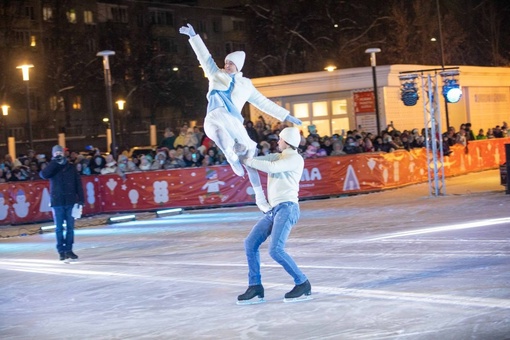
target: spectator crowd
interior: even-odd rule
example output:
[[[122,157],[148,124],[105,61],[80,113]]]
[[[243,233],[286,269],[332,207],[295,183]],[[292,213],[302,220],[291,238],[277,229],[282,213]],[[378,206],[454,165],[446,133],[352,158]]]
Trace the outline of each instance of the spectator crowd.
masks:
[[[90,147],[83,152],[64,150],[68,161],[75,165],[81,175],[117,174],[123,177],[130,172],[221,165],[227,165],[225,157],[215,143],[205,135],[201,127],[190,127],[185,123],[176,134],[171,128],[165,128],[164,137],[156,149],[142,154],[130,155],[128,150],[120,150],[116,161],[111,154],[104,154],[97,148]],[[424,129],[398,130],[391,123],[378,135],[358,130],[347,131],[343,134],[334,134],[330,136],[320,136],[313,125],[309,126],[307,136],[302,133],[299,152],[305,159],[372,152],[391,152],[402,149],[407,150],[426,147],[426,139],[442,143],[444,155],[449,156],[451,152],[450,147],[457,144],[467,147],[469,141],[506,137],[510,136],[507,123],[485,130],[479,129],[476,135],[472,129],[470,123],[462,124],[458,130],[450,126],[446,132],[433,138],[432,134]],[[15,159],[8,153],[0,164],[0,182],[8,182],[40,179],[39,172],[47,165],[49,158],[43,154],[36,154],[32,149],[25,154]],[[259,116],[257,122],[247,121],[245,127],[251,139],[258,143],[259,155],[277,152],[277,147],[280,131],[287,126],[283,123],[269,124],[265,122],[263,117]]]

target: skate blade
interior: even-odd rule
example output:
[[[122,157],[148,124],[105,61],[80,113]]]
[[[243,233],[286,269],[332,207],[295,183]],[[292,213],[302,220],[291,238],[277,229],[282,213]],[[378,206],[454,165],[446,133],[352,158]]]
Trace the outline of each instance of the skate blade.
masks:
[[[314,298],[309,295],[304,295],[306,296],[302,296],[295,298],[284,298],[283,301],[284,303],[288,303],[299,302],[311,300]]]
[[[61,261],[66,264],[76,263],[78,260],[76,259],[68,259]]]
[[[265,298],[257,298],[259,299],[243,300],[239,300],[235,303],[238,305],[249,305],[260,304],[265,302],[267,301],[263,299]]]

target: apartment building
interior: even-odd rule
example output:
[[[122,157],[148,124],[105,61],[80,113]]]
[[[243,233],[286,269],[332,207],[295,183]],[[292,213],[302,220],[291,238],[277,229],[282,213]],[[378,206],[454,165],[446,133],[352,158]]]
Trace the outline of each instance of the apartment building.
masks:
[[[110,57],[112,84],[111,88],[117,140],[130,145],[147,144],[149,125],[156,125],[158,130],[178,125],[185,121],[201,121],[205,113],[207,82],[185,37],[178,32],[180,25],[190,22],[205,40],[213,56],[220,65],[225,55],[234,50],[247,50],[244,44],[245,28],[242,12],[233,7],[221,7],[210,1],[131,1],[127,0],[95,1],[20,0],[3,3],[0,12],[0,72],[3,83],[0,87],[0,104],[9,106],[8,113],[2,121],[5,131],[0,130],[0,145],[5,143],[6,135],[14,136],[21,152],[28,143],[30,127],[35,148],[39,141],[54,140],[59,133],[65,133],[67,140],[91,140],[104,138],[109,116],[102,59],[96,55],[99,51],[110,50],[116,53]],[[23,65],[34,65],[28,69],[29,80],[24,82],[21,72],[17,67]],[[123,111],[114,103],[118,100],[125,100]],[[226,6],[228,2],[220,2]]]

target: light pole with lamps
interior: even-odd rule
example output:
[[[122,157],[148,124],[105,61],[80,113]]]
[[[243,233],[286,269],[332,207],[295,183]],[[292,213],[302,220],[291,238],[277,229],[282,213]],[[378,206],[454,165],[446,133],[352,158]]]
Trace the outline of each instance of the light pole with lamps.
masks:
[[[16,67],[17,69],[21,69],[22,71],[23,81],[27,82],[26,83],[27,108],[26,109],[27,122],[29,134],[29,141],[30,149],[33,149],[33,140],[32,127],[30,111],[30,103],[29,82],[29,69],[34,67],[34,65],[30,64],[31,65],[24,64],[26,65],[21,65]]]
[[[370,56],[372,70],[374,99],[375,101],[375,110],[377,129],[377,134],[379,135],[381,131],[380,124],[379,106],[378,97],[377,83],[376,70],[376,53],[382,52],[381,51],[381,49],[377,48],[370,48],[365,50],[365,53],[369,53],[371,57]]]
[[[120,137],[120,141],[119,143],[122,148],[124,144],[124,129],[125,123],[124,125],[123,119],[124,117],[120,114],[119,121]],[[120,99],[115,102],[117,104],[119,112],[122,113],[125,107],[126,100]]]
[[[4,104],[4,105],[1,106],[2,110],[3,121],[5,138],[6,146],[6,150],[8,150],[8,138],[9,138],[8,134],[7,121],[8,111],[10,107],[10,106]]]
[[[5,105],[1,105],[2,111],[4,127],[6,142],[6,146],[7,154],[12,155],[16,155],[15,141],[15,137],[10,137],[8,132],[7,121],[8,111],[10,107],[11,106]]]
[[[107,103],[109,115],[109,121],[111,132],[111,151],[110,151],[116,161],[117,157],[116,152],[115,129],[114,118],[113,113],[112,90],[111,88],[112,84],[110,70],[109,60],[109,56],[115,55],[114,51],[105,50],[97,53],[96,56],[99,56],[103,58],[103,63],[105,83],[106,91]]]

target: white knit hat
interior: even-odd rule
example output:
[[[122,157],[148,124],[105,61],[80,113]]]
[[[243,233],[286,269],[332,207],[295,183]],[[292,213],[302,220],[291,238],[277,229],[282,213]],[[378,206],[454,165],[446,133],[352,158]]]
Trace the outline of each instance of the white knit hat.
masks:
[[[288,144],[296,148],[300,145],[301,139],[300,130],[296,127],[286,127],[281,131],[279,135],[281,139],[282,139]]]
[[[229,54],[225,57],[225,63],[228,59],[229,60],[234,63],[236,67],[238,72],[240,72],[244,64],[245,58],[245,52],[243,51],[236,51]]]

